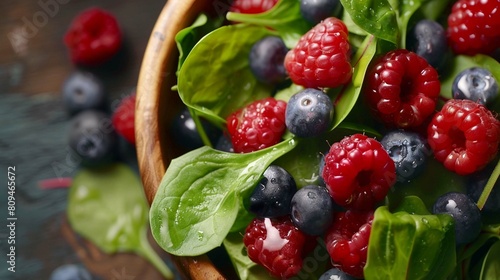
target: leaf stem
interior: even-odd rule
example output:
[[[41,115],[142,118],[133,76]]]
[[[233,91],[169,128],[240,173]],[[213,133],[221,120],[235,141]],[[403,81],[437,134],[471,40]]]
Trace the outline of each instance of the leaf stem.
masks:
[[[500,160],[499,160],[490,177],[486,184],[484,189],[477,203],[478,207],[481,211],[484,206],[488,197],[490,194],[497,180],[500,175]]]
[[[165,279],[169,280],[174,279],[174,275],[170,269],[165,263],[158,255],[151,246],[147,237],[147,230],[144,230],[140,238],[140,244],[137,249],[137,253],[143,257],[147,260],[163,275]]]

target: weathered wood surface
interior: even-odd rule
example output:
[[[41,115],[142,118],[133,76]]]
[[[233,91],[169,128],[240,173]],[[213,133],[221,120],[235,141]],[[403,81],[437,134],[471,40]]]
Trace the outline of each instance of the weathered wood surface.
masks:
[[[52,270],[60,265],[69,263],[84,264],[93,274],[101,279],[161,279],[159,274],[143,259],[133,254],[122,253],[114,255],[106,255],[73,232],[66,219],[67,189],[43,190],[38,187],[37,181],[60,176],[72,177],[78,168],[68,152],[66,139],[70,118],[64,111],[60,98],[60,88],[63,81],[75,67],[71,63],[61,39],[72,19],[77,13],[91,6],[99,6],[115,14],[125,34],[125,47],[120,66],[95,71],[105,82],[111,101],[117,100],[135,90],[142,59],[150,33],[166,0],[123,0],[119,1],[105,0],[98,1],[70,0],[2,0],[0,4],[0,214],[0,279],[48,279]],[[7,272],[6,256],[9,246],[6,241],[9,234],[7,230],[7,166],[16,166],[16,264],[16,273]],[[134,160],[132,151],[130,160]]]

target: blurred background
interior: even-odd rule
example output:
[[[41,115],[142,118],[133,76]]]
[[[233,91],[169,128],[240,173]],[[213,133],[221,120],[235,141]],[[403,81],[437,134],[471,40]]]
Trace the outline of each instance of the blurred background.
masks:
[[[124,35],[123,49],[114,64],[94,70],[104,83],[111,102],[121,99],[135,90],[142,58],[153,26],[166,0],[2,0],[0,4],[0,206],[0,219],[0,279],[49,279],[53,270],[65,264],[81,264],[97,279],[161,279],[160,274],[144,259],[132,253],[105,254],[95,246],[77,234],[68,223],[66,212],[68,189],[63,187],[44,189],[38,184],[42,181],[53,178],[72,178],[79,170],[78,164],[72,159],[67,146],[67,135],[71,118],[64,109],[61,98],[61,84],[75,68],[63,42],[63,36],[74,17],[80,12],[88,8],[97,6],[112,13],[116,17]],[[15,243],[16,264],[15,273],[8,270],[9,236],[7,202],[7,171],[9,166],[15,166],[15,207],[16,214]],[[135,155],[133,147],[124,145],[126,162],[134,167]],[[166,256],[157,247],[153,245],[162,258],[166,260]]]

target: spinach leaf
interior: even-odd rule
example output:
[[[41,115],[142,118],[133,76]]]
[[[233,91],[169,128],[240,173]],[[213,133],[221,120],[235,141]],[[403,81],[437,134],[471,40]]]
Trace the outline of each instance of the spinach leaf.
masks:
[[[345,12],[349,13],[350,17],[354,23],[362,29],[378,38],[389,41],[396,44],[399,42],[399,37],[400,33],[398,27],[397,14],[391,6],[388,0],[379,0],[375,1],[371,0],[341,0]]]
[[[175,39],[176,44],[179,51],[178,70],[180,69],[185,59],[191,50],[195,45],[202,37],[222,24],[222,19],[218,18],[214,19],[210,19],[204,14],[200,14],[191,26],[185,28],[181,30],[176,34]]]
[[[161,247],[166,251],[175,255],[201,255],[220,245],[234,224],[241,206],[241,193],[255,186],[264,171],[273,161],[290,151],[297,145],[297,140],[289,139],[269,148],[246,154],[228,153],[215,150],[208,147],[199,148],[171,161],[170,165],[163,178],[152,204],[150,212],[150,220],[153,236]]]
[[[196,44],[187,57],[179,71],[177,88],[180,97],[187,106],[193,108],[201,116],[205,117],[216,125],[223,126],[225,122],[225,117],[238,108],[242,107],[254,100],[270,96],[272,92],[271,86],[258,82],[250,70],[248,58],[252,45],[260,39],[273,33],[264,27],[237,24],[218,28],[205,36]]]
[[[490,248],[484,259],[481,271],[481,274],[479,279],[483,280],[494,279],[500,279],[500,241],[496,241]]]
[[[371,35],[367,35],[360,49],[358,50],[353,58],[354,64],[353,62],[354,71],[352,81],[340,89],[332,98],[334,105],[334,118],[332,124],[332,130],[336,127],[346,118],[353,108],[357,101],[362,87],[365,74],[369,65],[377,50],[377,41],[375,37]]]
[[[456,1],[448,0],[422,0],[422,5],[420,10],[423,15],[423,18],[425,18],[433,20],[437,20],[444,15],[446,15],[450,13],[445,13],[450,4],[450,2],[454,2]]]
[[[454,223],[452,217],[446,214],[432,215],[427,211],[422,201],[417,197],[408,197],[394,214],[390,212],[387,206],[378,207],[375,213],[369,243],[367,262],[364,271],[366,279],[442,279],[453,273],[456,265],[455,254]]]
[[[112,253],[124,251],[135,252],[149,260],[167,279],[173,279],[173,274],[152,248],[147,240],[148,218],[148,205],[144,195],[142,185],[138,177],[128,166],[121,164],[115,164],[106,168],[94,169],[84,169],[78,172],[74,178],[69,193],[67,211],[69,222],[75,231],[93,243],[106,253]]]
[[[293,48],[296,44],[302,35],[306,33],[312,26],[302,16],[300,10],[300,1],[296,0],[279,0],[271,10],[258,14],[244,14],[231,12],[227,13],[227,19],[233,21],[258,25],[267,27],[277,31],[285,43],[288,48]]]

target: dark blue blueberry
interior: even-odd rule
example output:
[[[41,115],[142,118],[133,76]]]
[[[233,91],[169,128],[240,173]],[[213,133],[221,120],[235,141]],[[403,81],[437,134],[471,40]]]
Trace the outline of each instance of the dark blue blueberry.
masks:
[[[296,192],[291,201],[291,218],[297,228],[307,234],[315,236],[323,234],[329,227],[331,225],[334,208],[333,202],[326,187],[311,185],[303,187]]]
[[[106,110],[107,100],[105,89],[102,81],[90,72],[80,71],[75,71],[64,81],[62,88],[62,97],[64,105],[70,115],[74,115],[84,110],[94,109],[97,110]]]
[[[187,108],[184,108],[174,119],[172,127],[172,134],[173,138],[177,144],[189,150],[195,149],[203,146],[204,144],[196,126],[196,124],[189,111]],[[221,130],[216,127],[206,120],[200,117],[200,121],[205,132],[207,136],[211,143],[215,144],[218,140],[222,133]]]
[[[329,129],[333,116],[334,110],[332,102],[328,95],[317,89],[308,88],[293,95],[288,101],[285,116],[285,123],[289,131],[299,137],[312,137],[320,135]]]
[[[234,149],[233,145],[231,141],[228,136],[223,134],[218,140],[215,146],[215,149],[222,151],[233,153],[234,153]]]
[[[342,10],[342,6],[339,0],[301,0],[300,7],[300,11],[303,17],[308,21],[313,24],[317,24],[324,19],[333,16],[338,16]]]
[[[249,62],[250,68],[256,79],[264,83],[278,85],[284,82],[288,76],[288,75],[284,66],[284,59],[288,51],[288,49],[281,38],[274,36],[268,36],[256,42],[252,47],[249,57]]]
[[[80,160],[82,166],[93,167],[112,162],[116,157],[118,145],[117,144],[117,135],[113,127],[110,117],[102,112],[92,110],[88,110],[82,112],[75,116],[70,127],[69,136],[69,145],[71,149],[81,161]]]
[[[425,167],[428,156],[432,153],[426,142],[419,134],[402,130],[395,130],[386,134],[380,141],[382,145],[396,165],[397,180],[400,182],[406,182],[421,174]]]
[[[468,176],[467,181],[466,187],[467,195],[474,201],[478,201],[492,173],[495,166],[494,164],[490,164],[485,168],[478,172]],[[484,205],[481,211],[487,214],[500,214],[500,181],[498,178]],[[497,162],[493,161],[495,164]]]
[[[357,279],[336,268],[332,268],[323,274],[322,274],[318,280],[355,280]]]
[[[497,96],[499,92],[499,88],[498,83],[492,73],[483,68],[473,67],[464,70],[456,76],[452,85],[452,90],[453,98],[458,99],[468,99],[486,106],[492,102]]]
[[[480,210],[474,202],[465,194],[457,192],[449,192],[439,197],[433,206],[433,214],[448,214],[452,216],[455,221],[455,236],[457,245],[462,245],[473,241],[479,234],[482,226]]]
[[[435,21],[425,19],[419,21],[410,31],[407,36],[407,40],[408,44],[407,48],[427,60],[429,64],[438,70],[441,71],[447,59],[448,47],[446,33],[442,25]]]
[[[50,280],[91,280],[93,279],[91,275],[83,266],[74,264],[67,264],[59,267],[55,269],[52,273],[50,277]]]
[[[260,217],[278,217],[290,214],[290,204],[293,196],[297,190],[296,184],[293,178],[286,170],[279,166],[275,165],[270,165],[264,173],[262,178],[255,188],[250,197],[249,211]]]

